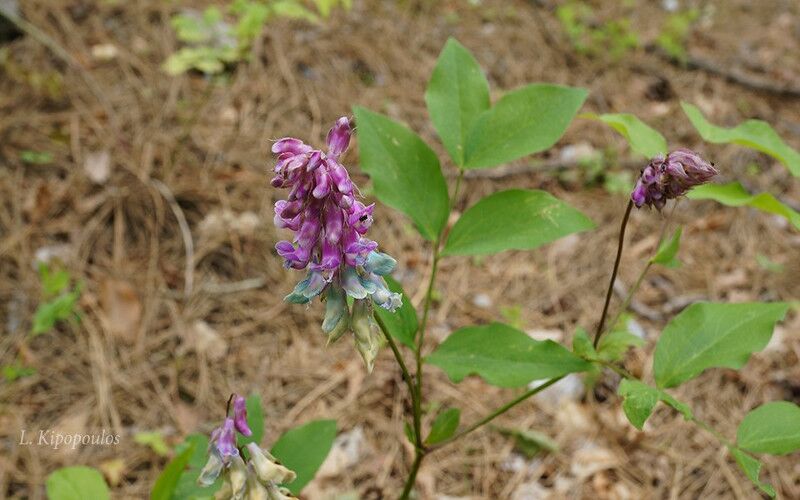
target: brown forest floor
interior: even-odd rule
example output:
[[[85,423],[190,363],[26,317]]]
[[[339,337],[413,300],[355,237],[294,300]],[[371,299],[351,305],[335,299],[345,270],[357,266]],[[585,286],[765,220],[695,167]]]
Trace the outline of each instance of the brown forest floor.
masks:
[[[319,328],[321,307],[288,306],[281,300],[299,276],[283,268],[273,249],[272,202],[283,194],[268,186],[269,140],[289,134],[319,143],[331,122],[357,103],[399,118],[437,145],[422,99],[429,72],[447,36],[455,36],[475,53],[496,93],[536,80],[583,86],[592,90],[584,111],[635,113],[666,134],[671,144],[695,147],[715,160],[725,175],[800,207],[800,184],[771,159],[740,148],[703,145],[680,110],[680,99],[697,103],[713,121],[730,126],[750,116],[769,120],[794,148],[800,147],[800,97],[753,89],[704,70],[679,68],[652,51],[638,50],[619,60],[578,56],[570,48],[548,2],[486,0],[476,7],[465,1],[354,1],[354,8],[319,26],[280,21],[270,24],[254,48],[252,62],[238,66],[224,85],[193,74],[171,79],[158,66],[177,46],[167,19],[178,7],[162,1],[123,2],[25,1],[24,15],[77,60],[80,71],[28,36],[6,45],[0,88],[0,365],[21,358],[37,374],[0,386],[0,497],[43,499],[45,475],[63,465],[124,462],[115,498],[144,498],[166,460],[132,439],[139,430],[161,430],[173,444],[190,432],[208,432],[230,391],[261,393],[267,417],[267,443],[292,425],[316,418],[337,418],[340,431],[362,430],[365,438],[354,463],[314,482],[305,492],[310,500],[355,490],[366,498],[393,497],[410,462],[402,431],[405,392],[390,353],[384,351],[370,377],[347,341],[326,349]],[[609,379],[588,397],[561,390],[523,404],[500,420],[500,424],[540,430],[559,442],[560,452],[525,462],[507,438],[484,430],[429,459],[419,475],[422,498],[636,498],[758,498],[719,443],[666,409],[660,409],[642,434],[626,423]],[[574,166],[565,171],[527,171],[467,179],[460,210],[488,193],[512,186],[545,188],[591,215],[599,228],[531,252],[510,252],[479,261],[457,257],[443,262],[429,338],[437,342],[456,327],[502,319],[504,306],[520,307],[522,324],[568,342],[576,326],[595,324],[625,198],[585,184]],[[777,219],[746,209],[725,209],[711,203],[682,202],[674,218],[685,227],[681,269],[652,271],[638,297],[639,322],[646,328],[649,346],[630,355],[631,370],[649,366],[657,333],[671,314],[697,298],[725,301],[793,299],[800,297],[800,234]],[[711,14],[694,29],[689,55],[758,81],[800,86],[800,6],[794,1],[704,3]],[[778,339],[739,373],[714,369],[677,391],[702,417],[731,437],[745,412],[766,400],[800,400],[800,321],[795,313],[779,329]],[[40,291],[33,257],[41,248],[58,249],[74,277],[84,282],[81,323],[25,340]],[[402,217],[380,206],[372,234],[399,262],[400,276],[412,301],[419,305],[429,252]],[[454,387],[438,369],[430,368],[427,400],[464,409],[463,421],[471,421],[515,394],[470,379]],[[105,428],[123,436],[120,446],[61,450],[17,445],[20,429],[50,429],[66,432]],[[594,123],[578,119],[550,155],[535,160],[558,165],[565,147],[582,143],[626,153],[621,139]],[[800,465],[796,457],[766,458],[765,477],[787,498],[800,498]],[[651,252],[661,220],[656,213],[635,213],[626,258],[628,263]],[[654,36],[664,16],[658,1],[632,8],[632,21],[645,38]],[[96,185],[83,169],[88,157],[104,150],[111,156],[111,177]],[[54,161],[37,167],[18,160],[21,150],[51,151]],[[119,51],[111,61],[92,58],[92,47],[112,43]],[[784,266],[783,272],[770,272],[757,265],[759,253]],[[639,265],[625,265],[620,280],[630,286]],[[762,167],[760,176],[747,173],[753,161]],[[188,233],[183,232],[175,211],[185,217]],[[187,256],[185,236],[191,238],[194,252]],[[55,81],[50,92],[35,80]],[[605,7],[600,14],[613,17],[616,7]],[[347,163],[358,164],[354,147]]]

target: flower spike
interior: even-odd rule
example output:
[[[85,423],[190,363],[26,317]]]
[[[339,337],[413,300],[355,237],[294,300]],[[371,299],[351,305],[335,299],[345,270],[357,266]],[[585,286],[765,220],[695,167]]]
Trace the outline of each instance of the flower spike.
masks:
[[[283,138],[272,144],[272,151],[278,158],[271,186],[290,190],[287,199],[276,202],[274,222],[277,228],[294,231],[294,238],[276,243],[276,249],[288,268],[300,270],[308,268],[309,273],[284,300],[292,303],[305,304],[318,297],[326,301],[326,312],[322,327],[330,344],[349,330],[355,334],[357,347],[370,371],[380,344],[367,330],[356,331],[359,326],[365,324],[363,318],[371,321],[373,304],[394,311],[402,305],[402,295],[390,291],[383,277],[394,269],[396,262],[391,256],[377,251],[379,245],[365,236],[373,222],[374,204],[366,205],[355,198],[359,193],[340,160],[350,143],[352,127],[347,117],[340,117],[329,131],[326,139],[327,152],[316,150],[295,138]],[[347,296],[357,301],[359,309],[351,312],[347,304]]]

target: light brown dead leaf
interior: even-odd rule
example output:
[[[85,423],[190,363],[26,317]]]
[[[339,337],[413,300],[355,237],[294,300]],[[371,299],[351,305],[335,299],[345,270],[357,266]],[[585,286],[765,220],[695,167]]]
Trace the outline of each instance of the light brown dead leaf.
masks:
[[[136,338],[142,314],[142,304],[134,287],[127,281],[110,278],[100,281],[100,303],[105,316],[103,322],[106,329],[115,337],[127,343],[133,343]]]

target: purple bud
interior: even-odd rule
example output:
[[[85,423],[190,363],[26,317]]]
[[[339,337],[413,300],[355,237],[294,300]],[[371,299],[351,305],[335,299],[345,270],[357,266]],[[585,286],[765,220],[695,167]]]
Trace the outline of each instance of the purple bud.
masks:
[[[237,431],[243,435],[248,437],[252,435],[252,432],[247,423],[247,417],[246,402],[244,397],[236,395],[233,402],[234,418],[234,424]]]
[[[693,187],[707,182],[718,173],[717,169],[711,164],[703,159],[696,153],[687,149],[679,149],[670,153],[665,157],[661,155],[654,157],[651,161],[642,171],[631,194],[631,200],[639,209],[646,204],[660,210],[665,206],[667,201],[684,195]]]
[[[328,133],[326,142],[327,142],[329,156],[335,159],[339,157],[347,148],[349,144],[351,133],[351,127],[347,117],[342,117],[337,120],[335,124]]]

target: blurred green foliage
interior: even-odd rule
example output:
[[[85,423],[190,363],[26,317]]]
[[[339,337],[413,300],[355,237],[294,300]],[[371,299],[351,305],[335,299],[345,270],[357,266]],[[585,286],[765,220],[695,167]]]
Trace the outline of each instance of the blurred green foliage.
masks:
[[[39,268],[39,273],[42,290],[42,301],[38,306],[34,314],[31,334],[35,336],[49,331],[60,321],[79,318],[77,306],[81,291],[81,283],[71,286],[71,278],[68,272],[62,269],[52,270],[46,263],[40,263]]]
[[[346,9],[351,9],[351,0],[235,0],[225,9],[232,21],[226,21],[223,11],[214,5],[201,12],[188,10],[172,17],[171,23],[178,39],[186,45],[166,59],[163,69],[174,76],[194,69],[206,74],[220,74],[229,66],[246,59],[252,45],[270,20],[274,18],[298,19],[316,23],[328,17],[334,8],[340,5]]]

